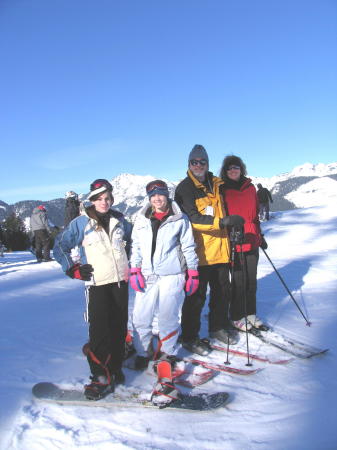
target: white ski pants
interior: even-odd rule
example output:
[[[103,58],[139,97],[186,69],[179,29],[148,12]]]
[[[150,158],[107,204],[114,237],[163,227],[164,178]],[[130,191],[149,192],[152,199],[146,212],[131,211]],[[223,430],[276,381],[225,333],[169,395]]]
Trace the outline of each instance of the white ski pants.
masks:
[[[177,340],[179,335],[181,312],[182,307],[185,296],[184,288],[185,282],[185,274],[178,274],[174,275],[145,277],[145,292],[136,292],[134,307],[132,316],[133,326],[133,342],[138,355],[143,356],[147,356],[147,350],[151,342],[152,336],[152,324],[155,317],[158,322],[159,338],[162,342],[161,351],[171,355],[176,354],[177,348]]]

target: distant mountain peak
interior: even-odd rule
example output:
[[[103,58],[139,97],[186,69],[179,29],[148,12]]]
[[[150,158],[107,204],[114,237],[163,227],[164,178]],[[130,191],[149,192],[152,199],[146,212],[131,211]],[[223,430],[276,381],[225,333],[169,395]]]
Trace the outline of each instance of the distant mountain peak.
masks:
[[[289,177],[308,176],[322,177],[333,174],[337,174],[337,162],[333,163],[327,164],[320,163],[316,164],[306,163],[300,166],[294,168],[288,175]]]
[[[273,198],[272,211],[278,211],[328,204],[336,205],[337,201],[337,162],[327,164],[318,164],[306,163],[295,168],[289,173],[281,174],[268,178],[256,177],[249,175],[255,185],[260,183],[271,191]],[[129,218],[133,218],[136,213],[148,200],[146,194],[146,184],[158,177],[151,175],[138,175],[127,173],[122,173],[110,180],[113,187],[114,207],[122,212]],[[0,221],[13,212],[17,214],[24,220],[30,217],[33,208],[42,202],[35,200],[29,200],[17,202],[12,206],[0,200]],[[65,198],[60,198],[43,202],[46,205],[49,217],[54,224],[62,226],[64,219]],[[178,182],[173,182],[163,179],[168,185],[171,196],[173,198],[175,188]],[[80,195],[81,200],[85,200],[88,193]]]

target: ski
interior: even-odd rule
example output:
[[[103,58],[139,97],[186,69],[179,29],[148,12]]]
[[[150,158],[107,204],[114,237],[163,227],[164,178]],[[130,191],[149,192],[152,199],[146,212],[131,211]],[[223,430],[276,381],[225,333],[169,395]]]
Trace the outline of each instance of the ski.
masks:
[[[227,365],[223,364],[214,363],[193,358],[184,358],[183,360],[186,362],[190,362],[193,364],[199,365],[205,368],[211,369],[212,370],[231,374],[240,375],[251,375],[256,373],[264,369],[259,368],[253,369],[238,368],[232,367],[231,367]]]
[[[272,359],[268,357],[264,356],[256,355],[258,354],[249,353],[249,357],[250,359],[271,364],[286,364],[294,360],[292,359],[294,358],[280,359]],[[228,352],[231,354],[243,357],[248,358],[248,353],[244,351],[236,350],[229,347]],[[210,343],[210,346],[213,350],[222,352],[227,353],[227,347],[225,347]]]
[[[229,394],[226,392],[219,392],[211,394],[186,395],[180,393],[177,400],[169,404],[164,408],[159,408],[150,401],[149,394],[139,391],[132,391],[129,389],[120,389],[120,392],[111,394],[105,398],[98,401],[88,400],[80,389],[72,388],[68,389],[64,389],[50,382],[42,382],[33,386],[32,391],[33,397],[38,401],[56,404],[75,406],[82,406],[110,408],[114,407],[123,408],[135,408],[139,407],[166,410],[193,411],[207,411],[223,407],[229,402]]]
[[[310,345],[285,336],[272,330],[265,331],[261,331],[253,327],[249,332],[266,344],[271,345],[280,349],[287,353],[291,354],[299,358],[309,358],[318,355],[322,354],[328,351],[330,349],[320,349]]]

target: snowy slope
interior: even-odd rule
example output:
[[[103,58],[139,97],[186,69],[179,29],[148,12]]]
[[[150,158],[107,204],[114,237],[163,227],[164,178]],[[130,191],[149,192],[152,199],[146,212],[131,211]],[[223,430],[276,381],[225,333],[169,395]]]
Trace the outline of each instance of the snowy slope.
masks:
[[[111,409],[83,407],[64,407],[33,402],[30,392],[33,383],[48,380],[67,386],[72,384],[81,387],[88,379],[87,363],[81,353],[81,347],[87,339],[87,328],[82,319],[84,299],[82,282],[65,278],[56,262],[35,265],[31,254],[24,252],[8,253],[0,262],[0,313],[2,320],[0,335],[2,355],[2,375],[0,379],[0,391],[2,402],[0,413],[0,448],[13,450],[68,449],[154,449],[291,450],[337,449],[337,434],[335,415],[337,395],[336,326],[337,313],[336,304],[337,273],[336,264],[337,242],[337,210],[332,207],[316,207],[279,213],[271,220],[263,224],[266,239],[269,245],[267,252],[280,272],[305,314],[314,325],[308,328],[262,252],[260,257],[259,270],[258,309],[261,316],[277,329],[314,345],[331,349],[326,355],[307,360],[294,359],[290,364],[280,366],[253,362],[253,367],[264,368],[260,373],[247,377],[222,374],[195,391],[202,392],[229,391],[232,400],[226,408],[206,413],[173,412],[168,410]],[[150,390],[154,379],[148,375],[125,370],[128,385]],[[285,357],[285,353],[273,350],[252,337],[249,342],[251,351],[270,356]],[[246,359],[231,356],[232,367],[245,367]],[[225,355],[217,353],[211,357],[218,362],[225,361]],[[203,335],[207,334],[206,307],[203,316]],[[243,334],[238,347],[245,348],[245,338]]]
[[[313,180],[300,186],[297,190],[293,191],[284,197],[295,204],[298,208],[304,208],[308,207],[321,205],[328,204],[334,205],[334,207],[337,207],[337,181],[331,178],[325,177],[320,177]]]

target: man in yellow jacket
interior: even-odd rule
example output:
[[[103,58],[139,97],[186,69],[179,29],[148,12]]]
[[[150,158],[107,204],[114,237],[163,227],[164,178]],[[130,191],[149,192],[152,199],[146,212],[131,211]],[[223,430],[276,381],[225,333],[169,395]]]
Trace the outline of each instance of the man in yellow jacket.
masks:
[[[208,284],[210,289],[208,324],[210,338],[218,340],[225,343],[234,344],[238,342],[238,333],[233,329],[229,316],[230,284],[229,280],[230,246],[227,227],[243,227],[244,219],[238,215],[226,216],[223,200],[223,181],[209,172],[209,161],[207,152],[202,145],[195,145],[189,155],[187,177],[178,184],[175,193],[175,200],[190,219],[196,244],[196,250],[199,261],[199,287],[196,293],[188,297],[186,296],[182,311],[182,344],[188,350],[205,356],[209,351],[208,345],[199,337],[201,314],[205,302]]]

